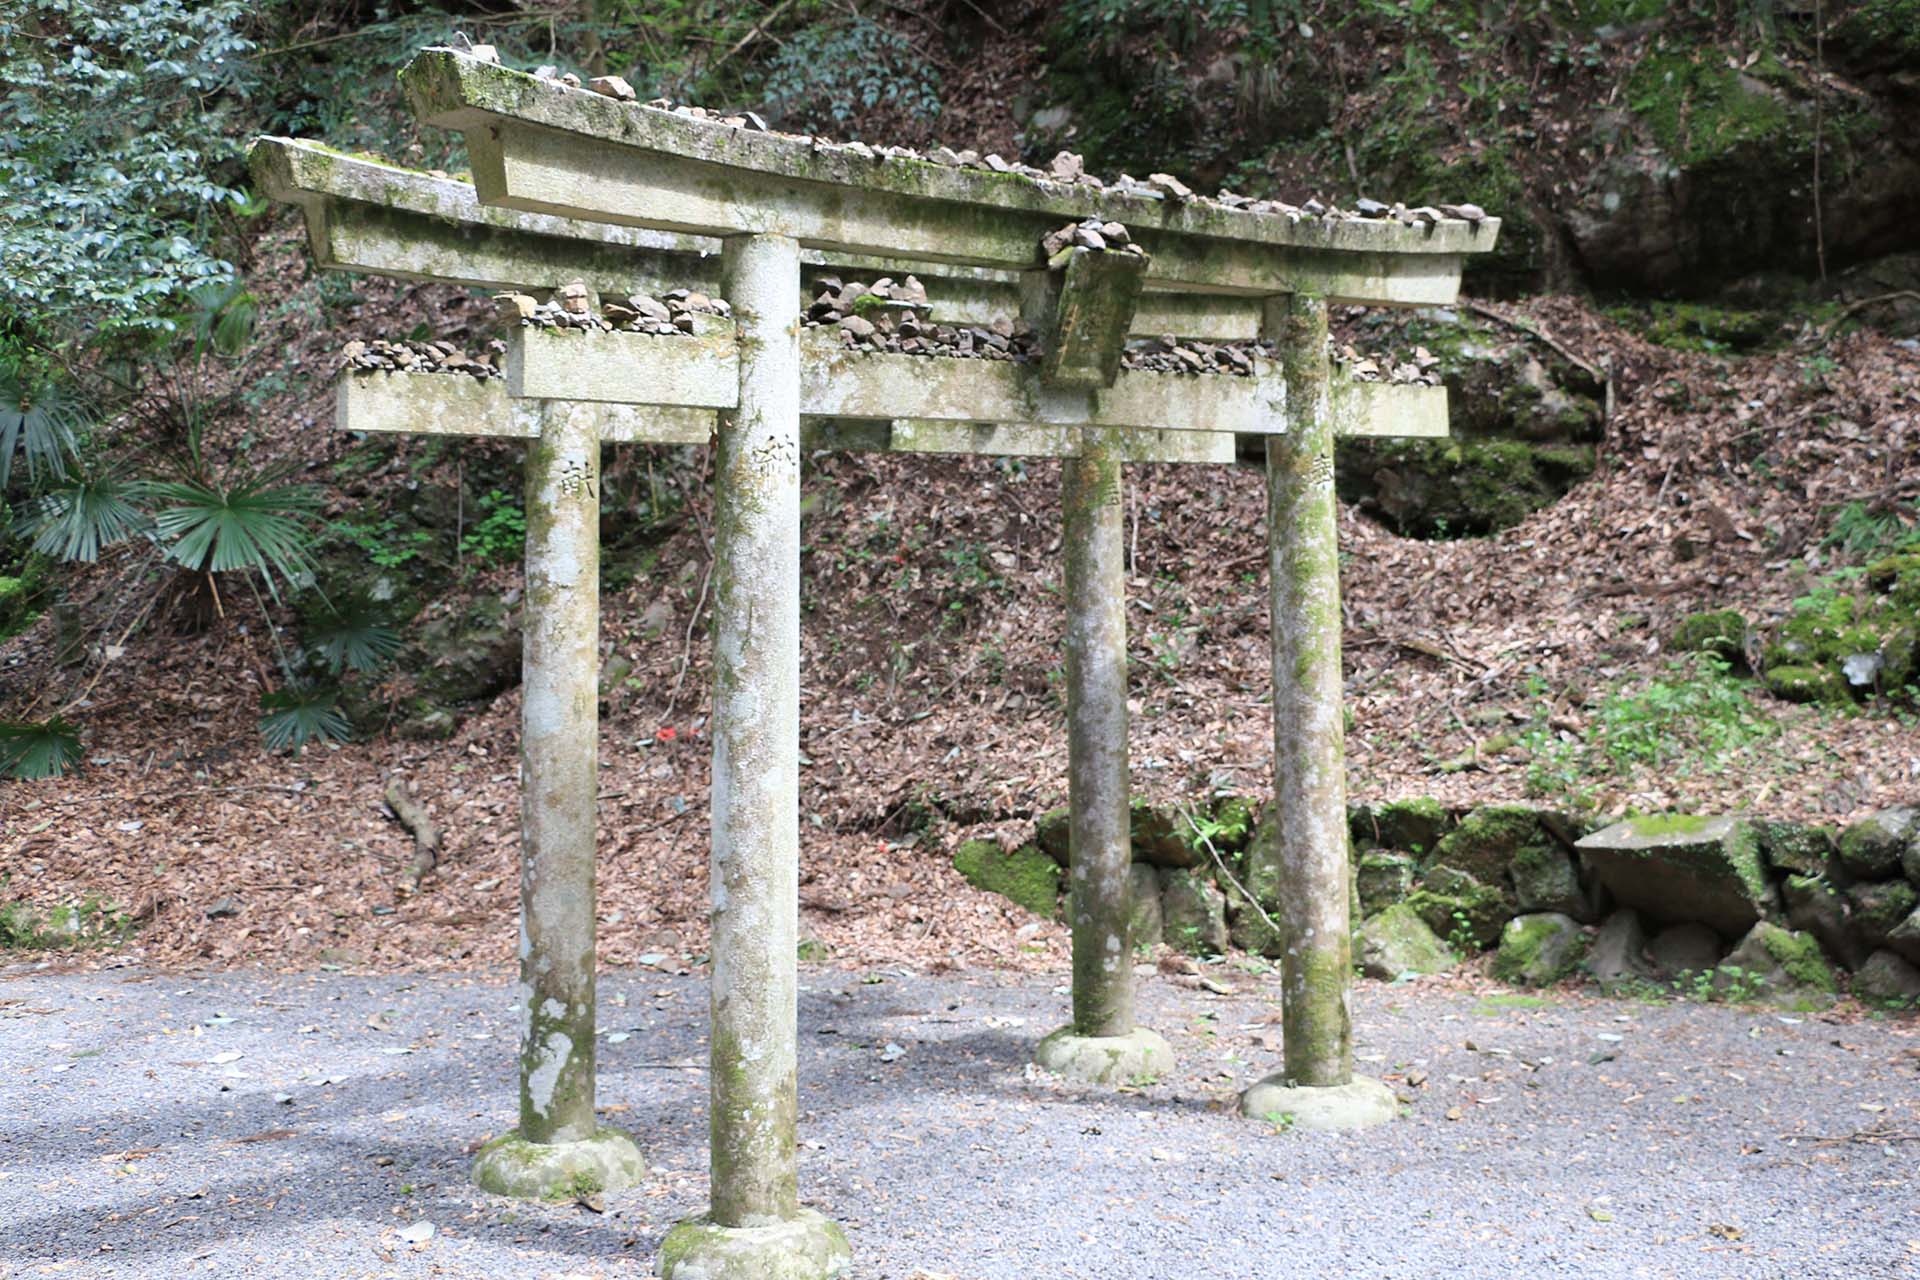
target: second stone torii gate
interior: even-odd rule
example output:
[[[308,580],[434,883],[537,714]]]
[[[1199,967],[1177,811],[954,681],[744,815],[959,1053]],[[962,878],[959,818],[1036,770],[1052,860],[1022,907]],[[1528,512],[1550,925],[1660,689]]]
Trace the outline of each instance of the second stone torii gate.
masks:
[[[1457,287],[1460,255],[1491,247],[1495,225],[1439,222],[1422,230],[1375,222],[1290,220],[1201,203],[1157,205],[1139,193],[1080,190],[754,134],[582,93],[444,51],[428,51],[407,72],[408,91],[424,117],[466,131],[482,201],[532,213],[720,239],[723,289],[738,319],[713,341],[522,330],[508,363],[511,395],[551,401],[593,400],[720,410],[721,597],[715,615],[713,1210],[675,1230],[662,1250],[662,1272],[685,1275],[838,1275],[848,1255],[836,1228],[798,1207],[793,1169],[793,870],[797,838],[797,495],[801,413],[846,424],[840,435],[898,449],[943,440],[970,450],[1090,454],[1071,464],[1069,528],[1083,528],[1082,600],[1113,608],[1120,590],[1098,591],[1108,494],[1117,500],[1119,460],[1152,458],[1174,437],[1189,460],[1231,460],[1234,432],[1266,439],[1272,490],[1270,534],[1275,572],[1276,796],[1291,836],[1279,896],[1287,930],[1284,1106],[1249,1090],[1246,1109],[1301,1114],[1353,1087],[1348,1043],[1344,807],[1340,801],[1337,582],[1332,581],[1331,438],[1338,419],[1372,425],[1420,418],[1437,402],[1444,432],[1444,392],[1359,385],[1337,397],[1326,375],[1323,297],[1382,303],[1446,303]],[[1088,212],[1127,223],[1151,252],[1143,308],[1254,317],[1282,347],[1279,376],[1195,379],[1131,372],[1080,388],[999,364],[845,351],[817,332],[797,333],[801,254],[896,254],[920,263],[1031,272],[1040,234]],[[1116,934],[1096,927],[1108,901],[1125,903],[1123,842],[1120,890],[1110,897],[1076,879],[1076,1032],[1115,1028],[1098,1007],[1103,973],[1131,973],[1097,955]],[[1118,783],[1074,786],[1076,857],[1096,842],[1083,879],[1105,883],[1112,854],[1100,794],[1125,796],[1124,753]],[[1082,704],[1112,703],[1114,627],[1087,628],[1072,681]],[[1111,762],[1073,775],[1112,780]],[[568,387],[567,363],[592,384]],[[1145,332],[1195,332],[1155,322]]]

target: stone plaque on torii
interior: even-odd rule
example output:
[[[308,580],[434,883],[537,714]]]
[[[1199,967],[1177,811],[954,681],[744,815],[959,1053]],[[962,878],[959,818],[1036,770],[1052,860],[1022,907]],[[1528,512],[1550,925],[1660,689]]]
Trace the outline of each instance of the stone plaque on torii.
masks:
[[[1333,371],[1326,352],[1327,302],[1430,306],[1455,299],[1463,255],[1492,248],[1498,220],[1307,217],[968,168],[747,129],[603,96],[437,48],[416,56],[402,80],[421,119],[464,132],[476,179],[471,186],[277,139],[255,145],[254,168],[268,194],[303,206],[316,259],[325,267],[539,293],[582,280],[606,296],[699,287],[731,307],[670,333],[528,326],[509,332],[504,377],[348,370],[339,381],[339,426],[347,430],[520,437],[528,439],[519,1127],[476,1161],[476,1181],[511,1194],[538,1195],[584,1175],[610,1190],[638,1179],[643,1167],[631,1140],[597,1125],[593,1092],[598,453],[601,443],[715,443],[710,1211],[670,1231],[660,1257],[666,1277],[843,1275],[850,1255],[838,1226],[799,1205],[795,1164],[799,699],[799,462],[804,448],[1062,456],[1071,831],[1072,1019],[1037,1048],[1041,1064],[1085,1080],[1118,1082],[1171,1065],[1165,1041],[1134,1023],[1130,944],[1122,475],[1126,461],[1226,463],[1259,448],[1268,472],[1273,666],[1285,1066],[1242,1097],[1247,1114],[1351,1126],[1392,1116],[1385,1087],[1353,1075],[1347,996],[1351,975],[1332,442],[1336,434],[1444,436],[1444,389],[1352,380]],[[802,279],[827,267],[919,276],[940,319],[970,325],[1021,317],[1042,340],[1031,363],[869,351],[803,319]],[[1121,368],[1128,334],[1171,334],[1220,342],[1263,340],[1243,377]],[[1087,217],[1124,224],[1144,253],[1041,245],[1050,233]]]

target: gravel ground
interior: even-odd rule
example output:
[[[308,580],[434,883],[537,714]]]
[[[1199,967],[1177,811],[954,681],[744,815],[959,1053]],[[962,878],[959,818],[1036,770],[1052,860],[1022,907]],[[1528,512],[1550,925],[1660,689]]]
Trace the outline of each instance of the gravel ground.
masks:
[[[802,1195],[848,1227],[860,1278],[1015,1278],[1534,1277],[1920,1277],[1920,1022],[1789,1017],[1765,1011],[1363,984],[1355,999],[1363,1067],[1392,1081],[1409,1105],[1403,1120],[1363,1136],[1277,1132],[1231,1111],[1233,1092],[1276,1062],[1277,1008],[1272,980],[1219,970],[1238,992],[1220,997],[1160,976],[1143,981],[1143,1020],[1169,1036],[1181,1058],[1179,1076],[1106,1096],[1036,1075],[1024,1065],[1034,1039],[1060,1019],[1065,996],[1046,979],[806,968],[802,996]],[[610,1121],[636,1134],[654,1167],[650,1183],[591,1208],[516,1204],[480,1196],[464,1179],[469,1150],[514,1117],[509,991],[493,978],[221,975],[187,977],[126,970],[0,973],[0,1276],[563,1277],[648,1275],[663,1229],[705,1202],[702,978],[628,969],[604,978],[601,1099]]]

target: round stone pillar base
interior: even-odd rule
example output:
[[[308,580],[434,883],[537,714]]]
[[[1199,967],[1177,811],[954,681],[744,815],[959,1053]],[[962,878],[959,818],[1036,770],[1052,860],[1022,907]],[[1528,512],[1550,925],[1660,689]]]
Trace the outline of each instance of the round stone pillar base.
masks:
[[[472,1181],[481,1189],[500,1195],[526,1199],[570,1199],[599,1192],[616,1192],[639,1184],[647,1168],[635,1143],[627,1135],[611,1128],[600,1128],[591,1138],[559,1143],[531,1143],[512,1131],[487,1143],[476,1156],[471,1172]]]
[[[1356,1075],[1347,1084],[1336,1086],[1296,1086],[1277,1074],[1259,1082],[1241,1094],[1240,1111],[1248,1117],[1280,1125],[1307,1130],[1355,1130],[1373,1127],[1391,1121],[1398,1113],[1398,1101],[1390,1088],[1378,1080]]]
[[[1050,1033],[1036,1046],[1035,1063],[1048,1071],[1082,1083],[1116,1085],[1150,1081],[1172,1071],[1176,1062],[1169,1044],[1153,1030],[1137,1027],[1125,1036],[1078,1036],[1070,1025]]]
[[[760,1227],[728,1227],[715,1224],[706,1216],[681,1221],[669,1230],[660,1248],[658,1273],[662,1280],[839,1280],[851,1271],[851,1250],[842,1228],[819,1213],[803,1209],[794,1218]]]

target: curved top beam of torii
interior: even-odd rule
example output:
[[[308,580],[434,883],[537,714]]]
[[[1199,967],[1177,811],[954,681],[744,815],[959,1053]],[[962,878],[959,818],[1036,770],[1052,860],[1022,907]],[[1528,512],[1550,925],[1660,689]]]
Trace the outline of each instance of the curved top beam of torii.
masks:
[[[1455,300],[1463,255],[1491,250],[1500,220],[1442,219],[1411,227],[1392,220],[1295,217],[1024,176],[946,166],[929,160],[740,128],[617,99],[515,71],[446,48],[420,52],[401,74],[410,102],[423,121],[461,130],[467,139],[479,201],[531,213],[708,236],[766,233],[795,237],[804,247],[1014,270],[1041,266],[1037,243],[1064,220],[1095,216],[1124,223],[1152,257],[1146,287],[1186,292],[1267,295],[1312,292],[1340,302],[1380,305],[1441,305]]]

